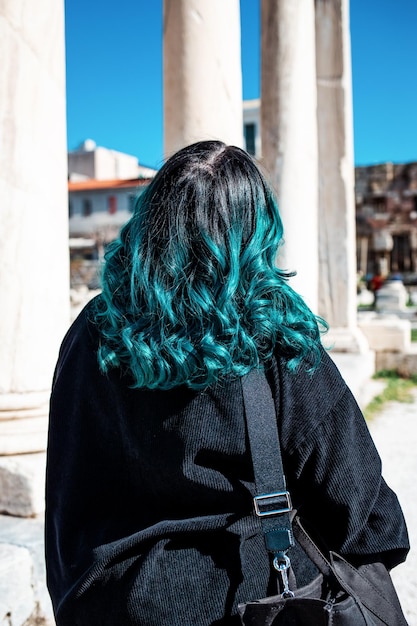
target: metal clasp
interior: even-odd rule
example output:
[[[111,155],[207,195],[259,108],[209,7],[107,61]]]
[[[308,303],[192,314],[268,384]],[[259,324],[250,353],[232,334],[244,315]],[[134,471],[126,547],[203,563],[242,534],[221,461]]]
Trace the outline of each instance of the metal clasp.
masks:
[[[294,592],[290,590],[289,586],[288,575],[288,570],[290,566],[290,561],[289,557],[285,554],[282,553],[274,557],[273,564],[274,567],[280,575],[282,580],[282,584],[283,590],[281,596],[284,600],[285,599],[296,597],[295,596]]]
[[[265,494],[254,497],[254,506],[256,515],[260,517],[270,516],[290,512],[292,509],[292,504],[289,492],[287,491],[282,491],[269,494]]]

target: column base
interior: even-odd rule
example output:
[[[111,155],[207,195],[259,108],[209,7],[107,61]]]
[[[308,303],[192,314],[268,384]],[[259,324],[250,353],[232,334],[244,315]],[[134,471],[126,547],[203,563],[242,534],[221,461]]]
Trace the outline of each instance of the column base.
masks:
[[[365,354],[369,352],[369,345],[363,332],[357,327],[331,327],[326,335],[323,335],[322,342],[325,347],[332,350],[332,352],[358,354]]]
[[[50,391],[39,392],[0,394],[0,456],[41,452],[46,450]]]
[[[335,363],[344,379],[355,397],[360,407],[364,409],[374,397],[380,393],[384,387],[380,381],[372,380],[376,370],[375,363],[375,353],[369,349],[366,353],[354,353],[330,351],[329,355]]]
[[[15,455],[46,451],[47,441],[48,419],[47,415],[29,418],[25,417],[13,419],[3,419],[0,414],[0,458],[4,455]]]

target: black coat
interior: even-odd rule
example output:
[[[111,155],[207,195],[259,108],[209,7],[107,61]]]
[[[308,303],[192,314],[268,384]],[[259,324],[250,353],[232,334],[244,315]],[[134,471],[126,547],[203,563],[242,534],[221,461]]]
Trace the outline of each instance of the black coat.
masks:
[[[58,626],[140,626],[198,626],[237,624],[236,603],[276,593],[258,519],[253,515],[253,471],[246,433],[240,380],[197,392],[181,387],[168,391],[133,390],[128,378],[115,369],[107,377],[100,373],[97,362],[98,335],[87,314],[88,306],[74,323],[63,341],[53,384],[48,447],[46,533],[47,578]],[[322,363],[312,376],[302,367],[292,375],[278,354],[269,365],[268,376],[275,399],[279,397],[279,428],[288,487],[297,510],[324,539],[328,547],[348,556],[353,562],[363,562],[378,554],[389,569],[405,559],[408,548],[407,530],[397,498],[381,477],[381,463],[359,408],[329,356],[323,351]],[[305,583],[314,574],[294,558],[299,585]]]

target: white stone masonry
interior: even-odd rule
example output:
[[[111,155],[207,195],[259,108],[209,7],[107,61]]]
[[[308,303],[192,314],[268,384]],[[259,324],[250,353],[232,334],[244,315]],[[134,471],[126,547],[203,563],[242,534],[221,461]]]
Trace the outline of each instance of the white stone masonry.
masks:
[[[2,310],[0,325],[0,455],[44,450],[46,443],[47,407],[52,375],[59,345],[69,321],[67,172],[66,153],[65,89],[63,0],[38,0],[34,3],[23,0],[4,0],[0,5],[0,223],[0,287]]]
[[[242,80],[240,49],[240,0],[164,0],[164,142],[164,152],[166,157],[188,144],[205,139],[218,139],[237,146],[243,146]]]
[[[318,160],[316,105],[317,101],[315,57],[315,24],[313,0],[262,0],[261,9],[262,38],[261,85],[261,112],[262,158],[268,176],[278,196],[281,215],[283,220],[285,245],[277,263],[281,268],[298,272],[290,282],[304,298],[312,309],[317,313],[318,301]]]
[[[319,312],[331,326],[330,341],[338,351],[359,352],[368,350],[365,338],[356,326],[356,262],[353,137],[352,89],[349,19],[349,0],[316,0],[316,47],[318,142],[319,154]]]

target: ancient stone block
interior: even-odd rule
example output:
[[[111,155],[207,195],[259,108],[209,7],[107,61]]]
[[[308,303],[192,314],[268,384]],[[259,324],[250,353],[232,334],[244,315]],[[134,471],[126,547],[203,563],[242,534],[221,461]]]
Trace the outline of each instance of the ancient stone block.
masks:
[[[368,319],[359,319],[359,327],[367,338],[370,348],[376,352],[384,352],[405,353],[409,351],[411,343],[411,326],[409,321],[392,316],[379,318],[375,317]]]
[[[0,456],[0,513],[5,513],[16,516],[23,517],[30,517],[44,511],[44,492],[45,462],[46,456],[43,452],[38,454],[32,454],[3,457]]]

